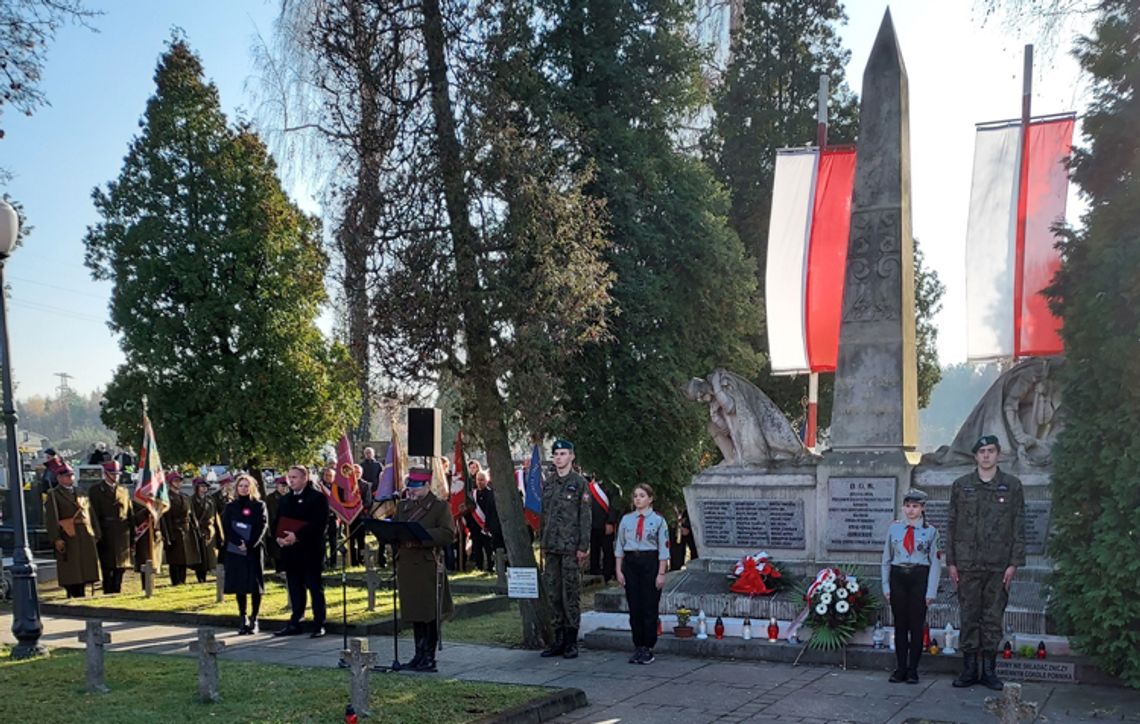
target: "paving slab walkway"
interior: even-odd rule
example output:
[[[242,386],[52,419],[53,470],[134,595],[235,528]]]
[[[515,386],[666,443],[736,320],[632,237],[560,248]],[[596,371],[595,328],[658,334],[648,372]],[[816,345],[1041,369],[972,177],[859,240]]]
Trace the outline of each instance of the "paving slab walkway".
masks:
[[[967,690],[952,689],[949,674],[926,675],[919,685],[888,684],[885,673],[818,666],[793,667],[781,663],[660,656],[652,666],[628,665],[626,652],[583,650],[578,660],[542,659],[533,651],[445,641],[439,657],[440,672],[431,676],[468,680],[579,688],[586,692],[589,704],[553,721],[565,723],[650,724],[720,722],[859,722],[900,724],[909,720],[947,722],[996,722],[982,707],[989,690],[979,687]],[[1122,688],[1067,684],[1026,683],[1023,698],[1039,703],[1039,722],[1123,721],[1140,723],[1140,691]],[[227,643],[224,659],[319,667],[336,667],[342,645],[341,636],[273,638],[269,633],[238,637],[235,632],[219,630],[219,638]],[[187,656],[195,628],[109,620],[104,627],[114,637],[107,649]],[[77,638],[85,620],[45,616],[43,643],[51,647],[80,648]],[[368,643],[386,664],[393,658],[392,637],[372,636]],[[0,642],[12,644],[11,614],[0,615]],[[412,652],[411,639],[401,638],[399,645],[404,658]]]

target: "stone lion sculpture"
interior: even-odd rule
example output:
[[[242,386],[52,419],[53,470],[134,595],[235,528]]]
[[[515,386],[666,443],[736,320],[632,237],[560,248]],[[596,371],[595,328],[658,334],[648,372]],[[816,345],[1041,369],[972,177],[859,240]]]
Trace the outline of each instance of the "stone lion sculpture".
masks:
[[[708,429],[724,458],[719,466],[765,466],[778,461],[800,460],[808,456],[808,452],[785,415],[765,393],[745,378],[723,369],[716,369],[706,379],[692,378],[683,389],[690,399],[708,404],[710,415]]]

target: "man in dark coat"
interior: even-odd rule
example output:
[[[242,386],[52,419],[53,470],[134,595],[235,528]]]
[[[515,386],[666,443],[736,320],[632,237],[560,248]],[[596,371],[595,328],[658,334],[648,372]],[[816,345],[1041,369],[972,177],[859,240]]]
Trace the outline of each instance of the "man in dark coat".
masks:
[[[169,494],[170,507],[160,519],[171,583],[175,586],[185,584],[188,567],[196,566],[201,562],[197,546],[198,542],[194,532],[194,519],[192,513],[190,498],[180,491],[182,476],[177,472],[169,472],[166,478]]]
[[[119,484],[120,472],[119,462],[113,461],[103,463],[103,480],[89,489],[88,494],[92,517],[97,522],[100,532],[97,547],[102,576],[104,594],[116,594],[121,592],[123,574],[130,565],[133,527],[131,521],[132,507],[130,495],[124,486]]]
[[[48,538],[55,550],[58,583],[67,593],[68,598],[83,597],[85,585],[99,580],[98,556],[95,541],[98,536],[97,522],[92,519],[87,496],[77,491],[74,484],[74,472],[69,465],[64,464],[57,469],[57,486],[49,491],[45,507],[45,525]]]
[[[376,458],[375,449],[371,447],[366,447],[363,452],[365,457],[361,463],[361,478],[369,483],[371,490],[376,491],[383,469],[383,463]]]
[[[488,475],[486,471],[480,469],[475,475],[474,507],[466,514],[468,527],[471,532],[472,546],[472,559],[476,568],[489,572],[494,571],[494,552],[505,547],[502,529]]]
[[[591,532],[589,565],[588,572],[592,575],[602,575],[606,582],[616,577],[616,562],[614,548],[614,537],[617,525],[624,511],[621,510],[621,491],[610,485],[605,485],[594,475],[590,475],[587,487],[591,497]]]
[[[218,519],[213,499],[209,494],[209,484],[203,477],[198,477],[194,479],[194,495],[191,501],[191,510],[199,557],[199,562],[194,568],[198,583],[206,582],[208,572],[216,567],[218,562],[217,551],[217,543],[219,536]]]
[[[288,470],[287,477],[290,492],[279,503],[275,534],[282,555],[292,615],[286,627],[275,633],[276,637],[302,634],[301,622],[305,611],[307,592],[312,601],[313,611],[313,630],[310,637],[317,638],[326,635],[324,627],[326,612],[322,573],[326,529],[329,512],[328,500],[325,495],[309,483],[308,471],[304,466],[294,465]]]
[[[431,473],[423,469],[411,471],[406,483],[408,499],[400,502],[394,520],[401,522],[418,522],[431,537],[430,541],[402,544],[397,554],[397,572],[401,617],[413,623],[416,655],[405,667],[417,672],[433,672],[437,670],[435,652],[439,642],[440,617],[450,614],[453,608],[444,565],[442,549],[453,541],[455,533],[454,522],[448,502],[437,498],[429,489]]]
[[[274,481],[274,490],[267,495],[265,499],[269,520],[269,530],[271,534],[266,536],[265,545],[266,551],[273,564],[275,572],[280,572],[284,570],[281,561],[281,551],[272,532],[276,530],[279,503],[290,491],[286,476],[277,476]]]

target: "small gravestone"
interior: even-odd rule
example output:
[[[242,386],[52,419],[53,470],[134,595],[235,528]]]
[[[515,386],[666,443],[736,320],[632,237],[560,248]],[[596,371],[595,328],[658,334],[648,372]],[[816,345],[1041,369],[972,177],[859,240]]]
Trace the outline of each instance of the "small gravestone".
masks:
[[[376,592],[380,585],[380,574],[376,566],[377,556],[377,551],[370,548],[365,551],[365,565],[366,569],[365,573],[367,590],[367,611],[374,611],[376,604]]]
[[[103,632],[103,624],[99,621],[87,621],[85,631],[78,633],[78,640],[86,645],[86,678],[87,690],[92,693],[108,693],[109,689],[104,682],[104,646],[111,642],[111,634]]]
[[[1036,714],[1037,706],[1036,702],[1022,702],[1022,685],[1015,683],[1005,683],[1001,695],[985,698],[985,707],[987,711],[998,716],[1001,724],[1016,724],[1023,718],[1033,718]]]
[[[151,598],[154,592],[156,568],[149,559],[139,568],[142,575],[145,597]]]
[[[369,669],[376,663],[377,657],[376,653],[368,651],[367,639],[361,638],[352,638],[349,643],[350,648],[342,652],[342,661],[346,662],[351,672],[350,700],[358,716],[369,716]]]
[[[224,599],[225,577],[225,569],[223,564],[219,563],[216,567],[216,603],[222,603]]]
[[[216,702],[220,698],[217,656],[225,649],[226,643],[216,640],[215,633],[212,628],[199,628],[197,635],[197,640],[190,643],[190,651],[198,653],[198,673],[199,693],[203,702]]]

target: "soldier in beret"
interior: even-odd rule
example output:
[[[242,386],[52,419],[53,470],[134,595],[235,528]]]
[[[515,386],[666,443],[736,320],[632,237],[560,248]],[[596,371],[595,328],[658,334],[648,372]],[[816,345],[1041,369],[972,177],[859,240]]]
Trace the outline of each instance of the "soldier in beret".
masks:
[[[996,656],[1002,640],[1002,622],[1011,584],[1017,568],[1025,564],[1024,503],[1022,484],[1018,478],[999,469],[1000,442],[995,435],[982,435],[972,447],[977,465],[975,471],[958,478],[952,485],[949,511],[947,557],[949,578],[958,588],[964,669],[952,685],[961,688],[980,683],[993,690],[1001,690],[1003,685],[996,675]]]
[[[170,506],[159,521],[166,547],[165,553],[168,564],[171,584],[176,586],[186,583],[187,567],[196,566],[200,563],[197,538],[194,533],[195,523],[192,511],[190,498],[180,491],[182,476],[179,472],[173,471],[166,476]]]
[[[191,501],[191,514],[193,518],[194,533],[196,537],[199,562],[194,568],[197,580],[200,584],[206,581],[208,572],[216,567],[218,562],[217,553],[218,530],[216,510],[213,499],[209,494],[209,483],[202,476],[193,479],[194,495]]]
[[[265,501],[268,513],[270,531],[276,531],[278,513],[278,508],[281,501],[289,492],[289,485],[285,476],[278,476],[273,480],[274,490],[266,496]],[[266,537],[265,546],[266,552],[271,560],[276,572],[284,571],[281,559],[281,548],[277,543],[274,534]]]
[[[76,490],[74,472],[70,465],[65,463],[56,469],[57,485],[48,492],[45,507],[45,525],[48,538],[55,550],[58,583],[66,592],[68,598],[83,597],[85,585],[99,580],[98,554],[95,543],[97,536],[97,522],[92,520],[88,498]]]
[[[106,595],[120,593],[123,575],[130,562],[132,539],[131,514],[132,510],[131,497],[126,488],[119,484],[121,471],[119,463],[113,460],[103,463],[103,478],[101,482],[91,487],[88,493],[93,520],[97,522],[100,534],[97,543],[100,566],[102,571],[103,591]]]
[[[575,457],[573,442],[561,439],[553,444],[554,473],[544,479],[542,493],[542,514],[539,535],[543,559],[543,581],[547,598],[553,612],[554,638],[550,646],[541,653],[542,657],[562,656],[566,658],[576,658],[578,654],[577,641],[580,622],[580,595],[581,567],[588,557],[591,521],[591,498],[585,478],[572,468]]]
[[[431,537],[430,541],[400,544],[396,560],[401,615],[413,624],[416,647],[416,655],[405,667],[418,672],[436,672],[436,650],[438,646],[441,621],[440,617],[450,615],[453,607],[444,566],[443,549],[454,539],[454,522],[448,502],[437,497],[430,489],[431,472],[415,469],[410,472],[406,482],[407,499],[399,502],[394,520],[400,522],[419,522]]]

